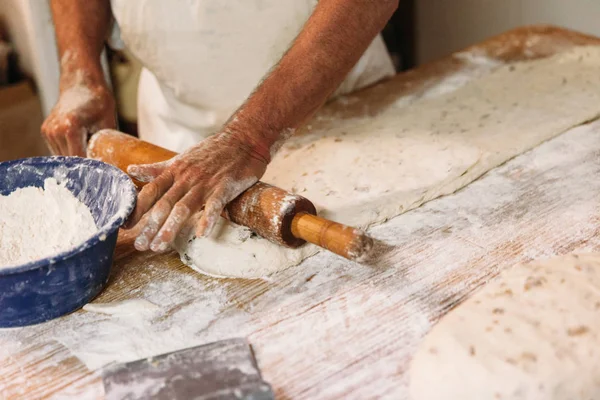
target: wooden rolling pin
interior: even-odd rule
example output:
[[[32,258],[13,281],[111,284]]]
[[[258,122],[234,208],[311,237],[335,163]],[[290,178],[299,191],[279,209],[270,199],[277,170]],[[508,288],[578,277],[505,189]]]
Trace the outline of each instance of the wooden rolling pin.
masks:
[[[258,182],[235,199],[226,207],[230,220],[237,224],[246,226],[259,235],[275,243],[295,249],[307,242],[312,243],[350,260],[358,260],[366,258],[373,247],[373,240],[365,232],[317,216],[315,206],[307,199],[262,182]],[[172,158],[176,153],[143,141],[129,135],[113,130],[104,130],[95,134],[90,141],[87,151],[88,157],[114,165],[126,172],[129,165],[155,163]],[[144,183],[133,180],[141,188]]]

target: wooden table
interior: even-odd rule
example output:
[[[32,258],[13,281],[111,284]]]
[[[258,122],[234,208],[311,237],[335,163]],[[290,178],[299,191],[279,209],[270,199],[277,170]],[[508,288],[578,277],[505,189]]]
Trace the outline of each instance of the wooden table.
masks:
[[[600,216],[598,202],[600,195],[600,123],[590,127],[574,129],[506,163],[455,194],[431,202],[371,230],[372,235],[386,243],[375,266],[358,265],[323,252],[267,280],[219,280],[199,275],[181,263],[175,254],[153,255],[133,252],[130,235],[122,235],[117,248],[114,271],[107,289],[94,302],[110,302],[145,297],[162,308],[159,316],[151,324],[166,328],[157,334],[163,346],[188,346],[235,336],[247,336],[254,347],[265,379],[272,384],[278,398],[405,398],[409,361],[422,337],[440,317],[500,271],[522,261],[581,250],[600,250]],[[0,330],[0,398],[102,398],[103,392],[98,372],[89,369],[76,357],[87,348],[110,345],[128,335],[148,336],[143,323],[81,311],[45,324],[14,330]],[[547,56],[577,44],[600,43],[598,39],[551,27],[517,29],[468,49],[461,53],[398,76],[387,82],[328,105],[307,128],[325,127],[344,118],[368,118],[405,95],[415,96],[464,67],[464,54],[484,54],[505,62]]]

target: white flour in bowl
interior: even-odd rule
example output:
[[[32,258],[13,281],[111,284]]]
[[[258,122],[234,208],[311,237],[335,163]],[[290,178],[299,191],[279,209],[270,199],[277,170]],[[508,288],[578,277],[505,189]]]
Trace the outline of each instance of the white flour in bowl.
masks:
[[[47,178],[44,183],[44,188],[30,187],[18,189],[7,196],[0,196],[0,268],[19,265],[45,258],[54,256],[78,246],[98,231],[97,227],[89,209],[72,194],[68,189],[61,185],[53,178]]]

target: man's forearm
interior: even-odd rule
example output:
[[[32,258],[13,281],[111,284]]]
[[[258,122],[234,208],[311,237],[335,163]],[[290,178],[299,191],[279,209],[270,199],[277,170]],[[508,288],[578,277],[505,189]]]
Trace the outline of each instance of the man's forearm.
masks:
[[[338,87],[376,36],[383,28],[397,7],[398,0],[321,0],[291,47],[281,60],[239,110],[227,125],[226,129],[245,135],[245,139],[268,161],[279,146],[293,131],[304,123],[327,99]]]
[[[51,0],[51,8],[54,22],[59,55],[61,66],[61,85],[65,83],[62,79],[67,79],[77,71],[81,71],[86,78],[100,82],[104,79],[100,58],[110,25],[111,16],[109,0],[87,0],[83,1],[63,0]]]

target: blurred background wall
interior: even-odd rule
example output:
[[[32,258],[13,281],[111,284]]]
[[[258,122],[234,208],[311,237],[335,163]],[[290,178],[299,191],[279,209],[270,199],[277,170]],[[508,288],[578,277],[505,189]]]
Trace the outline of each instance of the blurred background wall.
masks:
[[[58,95],[58,83],[59,69],[54,36],[54,28],[52,23],[49,5],[46,0],[0,0],[0,21],[8,41],[12,44],[18,66],[21,72],[35,81],[41,101],[44,114],[48,114]]]
[[[534,24],[552,24],[595,35],[600,37],[600,0],[415,0],[415,42],[416,59],[418,63],[430,61],[489,37],[519,26]]]
[[[43,117],[52,106],[58,94],[58,66],[53,26],[50,19],[49,7],[45,0],[0,0],[0,47],[4,51],[0,51],[0,161],[49,154],[48,150],[39,133]]]

